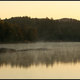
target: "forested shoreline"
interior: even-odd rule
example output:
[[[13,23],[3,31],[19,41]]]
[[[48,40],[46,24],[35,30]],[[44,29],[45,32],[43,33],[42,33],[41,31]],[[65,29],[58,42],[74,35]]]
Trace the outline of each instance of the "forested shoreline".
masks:
[[[50,41],[48,42],[53,41],[51,42],[59,41],[57,42],[62,41],[68,41],[79,42],[80,40],[80,21],[75,19],[69,18],[65,18],[54,20],[52,17],[51,19],[47,17],[45,18],[33,18],[26,16],[22,17],[14,17],[7,19],[0,19],[0,43],[12,43],[27,42],[25,43],[30,42],[46,41]]]

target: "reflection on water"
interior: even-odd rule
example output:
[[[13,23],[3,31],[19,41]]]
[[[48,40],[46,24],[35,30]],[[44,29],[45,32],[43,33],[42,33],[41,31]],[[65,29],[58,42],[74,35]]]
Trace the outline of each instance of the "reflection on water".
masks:
[[[28,67],[32,65],[39,65],[40,64],[48,66],[53,66],[55,62],[56,63],[60,63],[58,62],[65,63],[76,63],[80,61],[80,47],[78,46],[77,48],[76,46],[70,47],[68,46],[67,48],[66,46],[62,44],[61,46],[53,47],[52,48],[47,50],[48,49],[44,50],[43,49],[39,50],[36,49],[35,51],[35,49],[26,51],[23,51],[19,52],[21,51],[17,52],[9,53],[10,52],[5,53],[1,53],[0,56],[0,66],[4,64],[7,64],[5,65],[10,64],[12,66],[17,66],[21,67],[22,66],[27,68]]]
[[[79,64],[80,65],[79,62],[80,62],[80,43],[45,43],[43,44],[41,43],[41,46],[40,43],[35,43],[35,44],[28,44],[28,45],[26,45],[26,46],[22,44],[18,44],[18,45],[16,45],[16,49],[19,50],[21,49],[22,50],[22,49],[30,49],[26,51],[23,50],[24,51],[6,52],[6,53],[0,53],[0,70],[2,67],[4,67],[5,64],[7,66],[10,65],[11,67],[15,67],[16,66],[16,69],[18,67],[18,68],[23,68],[24,70],[25,68],[27,69],[30,68],[30,70],[29,71],[31,72],[30,74],[33,73],[32,75],[27,76],[28,74],[26,76],[30,78],[31,76],[35,77],[35,76],[33,76],[35,72],[33,70],[35,70],[36,71],[36,69],[38,68],[38,70],[37,70],[36,74],[40,74],[39,76],[44,74],[43,73],[44,73],[45,78],[49,77],[50,78],[49,74],[48,76],[46,76],[48,74],[48,72],[51,73],[51,72],[49,72],[49,71],[53,71],[55,74],[58,74],[61,75],[61,74],[59,74],[59,70],[58,70],[59,65],[58,64],[61,64],[61,63],[64,64],[63,67],[64,67],[64,65],[68,66],[69,65],[70,66],[70,69],[73,68],[73,66],[71,66],[72,64]],[[38,71],[40,66],[40,69],[43,68],[43,71],[45,71],[43,73],[38,73]],[[7,47],[10,48],[9,46],[11,45],[7,46],[6,45],[4,46],[4,44],[2,44],[2,47],[8,48]],[[55,68],[55,64],[57,64],[58,67],[56,68],[56,70],[53,71],[53,68]],[[15,49],[15,47],[13,47],[14,45],[13,46],[12,45],[11,46],[12,46],[11,48],[13,47],[13,49]],[[44,66],[48,69],[45,70]],[[61,71],[63,73],[63,71],[65,68],[64,69],[62,68],[63,70]],[[47,48],[44,50],[44,49],[42,49],[42,48]],[[34,67],[31,66],[35,66],[35,69],[34,69]],[[74,68],[77,70],[77,67]],[[37,49],[37,48],[41,48],[41,49]],[[48,72],[46,72],[46,70],[48,70]],[[32,50],[30,50],[31,48]],[[51,69],[50,67],[52,67]],[[61,69],[61,67],[59,69]],[[79,75],[80,73],[78,74]],[[20,46],[20,45],[22,45]],[[0,47],[1,48],[1,46]],[[17,47],[17,46],[19,46]],[[21,47],[19,48],[19,47]],[[23,70],[23,71],[25,71]],[[21,72],[23,72],[21,71]],[[74,72],[72,71],[72,72]],[[71,76],[69,75],[69,76]],[[60,76],[59,77],[60,78]],[[63,77],[65,77],[63,76]],[[7,44],[8,45],[8,44]],[[39,45],[40,45],[40,46]],[[25,46],[25,47],[24,46]],[[24,47],[24,48],[23,47]],[[42,66],[43,66],[43,67]],[[31,67],[32,67],[32,68]],[[57,71],[58,70],[58,71]],[[75,71],[75,70],[74,70]],[[33,72],[32,72],[33,71]],[[0,73],[1,74],[1,73]],[[46,74],[47,73],[47,74]],[[66,74],[67,75],[67,74]],[[53,78],[53,77],[52,78]]]

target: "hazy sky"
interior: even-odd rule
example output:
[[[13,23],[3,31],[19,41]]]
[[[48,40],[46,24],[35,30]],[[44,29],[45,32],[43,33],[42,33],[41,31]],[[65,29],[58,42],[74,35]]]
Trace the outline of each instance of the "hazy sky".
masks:
[[[72,18],[79,19],[80,21],[80,1],[0,1],[0,17],[1,19],[13,17],[20,16],[29,16],[33,18],[37,17],[38,18],[43,18],[47,17],[51,18],[52,17],[53,19],[68,18]]]

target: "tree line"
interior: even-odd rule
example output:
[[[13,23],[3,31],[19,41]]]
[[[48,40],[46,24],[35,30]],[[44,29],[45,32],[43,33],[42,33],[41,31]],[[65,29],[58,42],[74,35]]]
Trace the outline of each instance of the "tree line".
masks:
[[[0,43],[13,42],[29,42],[44,41],[80,41],[80,21],[75,19],[69,18],[65,18],[54,20],[53,18],[49,19],[48,17],[44,18],[33,18],[26,16],[22,17],[10,17],[12,18],[1,20],[0,18]]]

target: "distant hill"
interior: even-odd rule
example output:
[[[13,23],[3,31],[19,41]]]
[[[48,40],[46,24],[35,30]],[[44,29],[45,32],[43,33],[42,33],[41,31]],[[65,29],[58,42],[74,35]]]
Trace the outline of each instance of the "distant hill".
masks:
[[[69,18],[62,18],[57,20],[62,21],[66,21],[64,22],[73,21],[78,21],[80,20]]]
[[[26,16],[22,17],[13,17],[8,19],[0,20],[0,41],[1,43],[4,42],[2,43],[7,42],[28,42],[43,41],[80,41],[80,21],[75,19],[69,18],[65,18],[54,20],[55,19],[44,18],[38,19],[40,18],[33,18]]]

